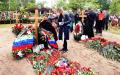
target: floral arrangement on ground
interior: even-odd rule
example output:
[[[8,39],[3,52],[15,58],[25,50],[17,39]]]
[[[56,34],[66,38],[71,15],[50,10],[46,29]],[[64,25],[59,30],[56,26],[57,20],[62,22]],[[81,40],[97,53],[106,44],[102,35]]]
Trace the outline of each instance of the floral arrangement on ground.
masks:
[[[37,75],[94,75],[90,68],[85,67],[80,64],[76,62],[73,62],[66,58],[61,56],[62,55],[60,51],[58,50],[58,46],[54,40],[53,36],[49,34],[48,39],[48,40],[46,38],[46,42],[47,40],[49,45],[50,46],[46,49],[43,44],[35,45],[35,40],[34,36],[33,31],[32,31],[28,28],[23,28],[16,38],[13,42],[12,51],[13,57],[18,60],[23,59],[21,58],[25,58],[31,63],[36,74]],[[47,32],[46,31],[42,31],[46,36]]]
[[[23,24],[15,24],[14,28],[13,26],[12,28],[12,32],[17,36],[21,34],[22,33],[23,34],[22,32],[24,32],[24,34],[30,34],[28,33],[31,33],[29,32],[34,33],[34,29],[33,29],[32,25],[29,25],[25,27]],[[28,30],[29,30],[29,31],[28,32]],[[25,32],[25,31],[26,31],[27,32]]]
[[[12,32],[16,35],[17,35],[21,32],[24,27],[22,24],[15,24],[14,28],[13,26],[12,28]]]
[[[27,59],[31,62],[36,73],[36,75],[94,75],[90,68],[85,67],[80,64],[76,62],[73,62],[64,57],[61,57],[61,52],[57,50],[44,50],[46,51],[42,51],[38,53],[34,53],[30,55],[27,56]]]
[[[98,37],[97,38],[95,37],[93,38],[80,41],[85,43],[84,44],[89,48],[93,48],[91,49],[97,50],[97,52],[98,52],[105,57],[110,59],[115,60],[120,62],[120,44],[116,43],[118,42],[113,42],[109,41],[106,39]]]

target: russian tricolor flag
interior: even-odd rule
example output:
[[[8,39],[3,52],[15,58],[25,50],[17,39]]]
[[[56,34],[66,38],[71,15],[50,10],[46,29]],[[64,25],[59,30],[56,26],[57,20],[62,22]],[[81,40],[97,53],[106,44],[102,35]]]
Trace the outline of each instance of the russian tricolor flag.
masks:
[[[53,36],[52,35],[47,37],[48,43],[52,48],[58,49],[58,46]]]

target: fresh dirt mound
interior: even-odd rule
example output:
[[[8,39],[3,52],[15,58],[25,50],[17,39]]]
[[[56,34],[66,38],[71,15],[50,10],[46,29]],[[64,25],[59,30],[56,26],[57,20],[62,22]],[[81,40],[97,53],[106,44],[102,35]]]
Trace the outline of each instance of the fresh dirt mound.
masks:
[[[105,58],[101,55],[95,51],[93,50],[88,49],[82,44],[75,42],[72,37],[73,37],[71,34],[70,38],[71,38],[69,42],[68,40],[69,51],[67,53],[63,54],[65,56],[71,60],[76,61],[77,61],[85,66],[90,67],[94,70],[92,71],[95,72],[95,75],[120,75],[120,63],[115,61],[110,60]],[[18,61],[14,60],[11,54],[12,48],[12,43],[15,37],[11,32],[11,28],[0,28],[0,75],[35,75],[34,71],[31,64],[26,61],[26,59],[25,59]],[[108,36],[110,35],[106,35],[106,33],[104,33],[103,36],[105,35],[106,37],[104,38],[107,38],[111,40],[114,40]],[[60,41],[58,41],[58,44],[61,49],[62,46],[62,42]],[[114,39],[116,36],[116,39],[119,38],[117,35],[114,35]],[[111,32],[110,34],[112,35]]]
[[[70,41],[68,41],[69,51],[63,55],[65,56],[71,60],[76,61],[77,61],[85,66],[90,67],[92,68],[94,73],[96,74],[94,75],[120,75],[120,62],[113,61],[109,59],[104,58],[104,57],[94,50],[93,50],[86,48],[86,46],[80,43],[75,42],[72,37],[72,34],[71,37]],[[114,34],[114,38],[117,37],[118,37],[117,35],[115,36],[115,34],[108,33],[111,34],[110,36],[105,34],[107,34],[106,32],[102,33],[104,34],[106,39],[108,39],[112,41],[117,41],[118,39],[116,38],[116,40],[111,38],[111,36],[112,34],[113,36]],[[57,42],[59,43],[60,46],[61,44],[60,48],[61,46],[62,48],[62,41]]]
[[[27,62],[26,59],[18,61],[14,60],[11,53],[12,53],[11,50],[12,52],[11,48],[12,50],[12,43],[15,37],[11,32],[11,29],[9,28],[0,28],[0,75],[35,75],[34,71],[33,70],[32,65]]]

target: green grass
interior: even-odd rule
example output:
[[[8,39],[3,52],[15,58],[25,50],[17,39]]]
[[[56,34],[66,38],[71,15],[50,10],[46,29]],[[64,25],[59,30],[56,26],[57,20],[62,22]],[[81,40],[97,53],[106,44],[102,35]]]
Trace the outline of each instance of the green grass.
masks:
[[[16,24],[0,24],[0,28],[3,28],[12,27]]]

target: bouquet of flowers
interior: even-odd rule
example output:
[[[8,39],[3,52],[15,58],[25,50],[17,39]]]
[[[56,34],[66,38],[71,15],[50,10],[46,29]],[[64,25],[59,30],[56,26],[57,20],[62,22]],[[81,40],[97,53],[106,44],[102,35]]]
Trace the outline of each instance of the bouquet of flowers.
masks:
[[[16,34],[14,35],[18,35],[22,30],[23,28],[24,30],[24,26],[21,24],[17,24],[13,27],[12,28],[12,32]]]
[[[27,26],[23,29],[21,31],[18,35],[17,37],[21,37],[23,35],[28,35],[32,34],[33,36],[35,34],[34,29],[32,26],[33,25],[28,25],[30,26]]]
[[[34,53],[30,55],[28,55],[28,58],[30,62],[31,62],[36,73],[36,75],[71,75],[69,74],[74,75],[93,75],[93,73],[90,68],[85,67],[80,64],[79,63],[70,61],[66,58],[60,56],[60,54],[61,56],[60,51],[54,50],[48,50],[46,51],[42,51],[38,53]]]
[[[57,67],[52,71],[51,75],[93,75],[93,73],[90,69],[90,68],[85,67],[80,64],[79,63],[70,61],[66,58],[63,57],[61,58],[60,59],[56,64],[55,66]]]
[[[55,62],[59,59],[60,55],[60,52],[55,50],[48,50],[44,51],[40,51],[39,53],[34,53],[30,55],[27,56],[27,58],[31,63],[32,64],[34,69],[36,73],[36,75],[45,74],[50,74],[52,69],[54,68],[54,66]]]
[[[83,33],[83,27],[81,22],[77,23],[74,29],[74,39],[77,41],[81,40],[81,37]]]

